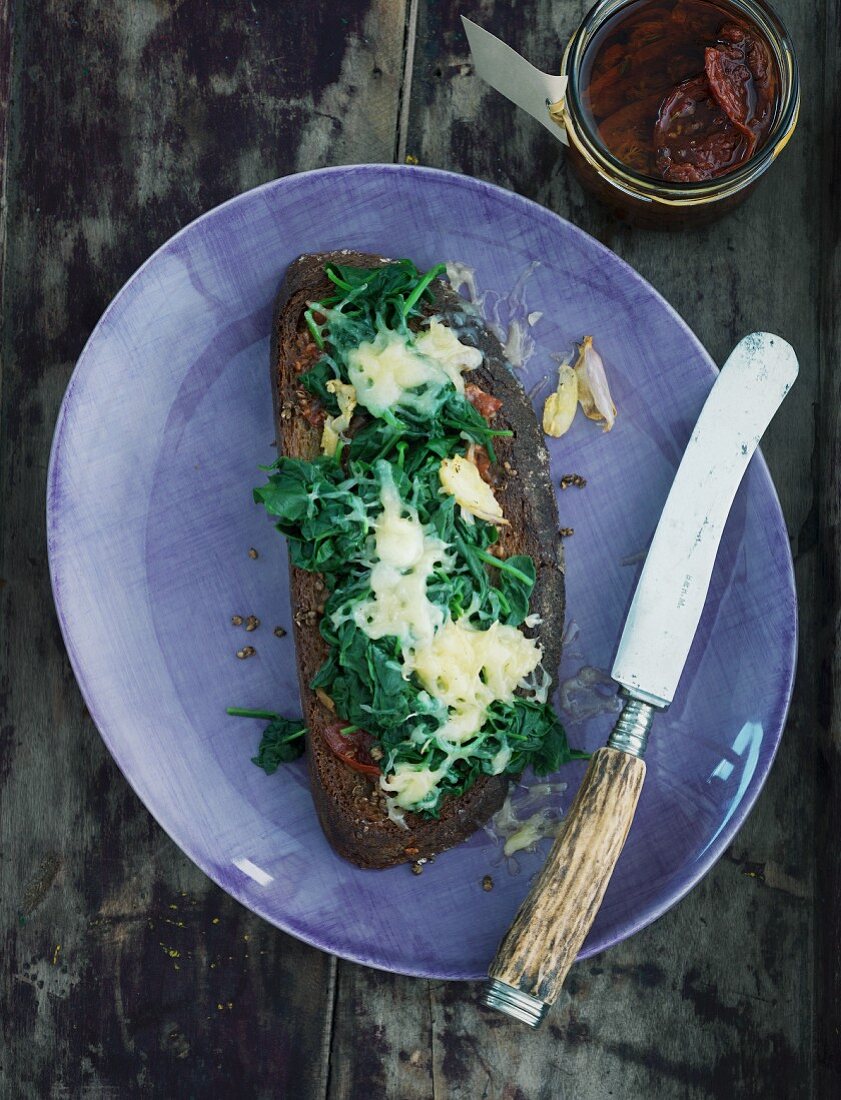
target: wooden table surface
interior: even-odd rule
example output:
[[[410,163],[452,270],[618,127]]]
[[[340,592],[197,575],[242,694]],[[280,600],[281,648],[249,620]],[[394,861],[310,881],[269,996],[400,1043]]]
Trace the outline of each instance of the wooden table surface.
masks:
[[[797,134],[748,205],[711,228],[673,237],[625,228],[593,203],[570,178],[553,137],[484,87],[473,74],[458,17],[463,10],[549,70],[590,0],[285,0],[0,0],[0,153],[2,172],[2,423],[0,469],[0,1097],[395,1097],[399,1098],[826,1097],[841,1095],[841,857],[841,700],[835,626],[841,603],[839,556],[839,423],[841,16],[840,0],[776,0],[798,46],[804,106]],[[205,878],[156,825],[108,756],[83,705],[65,654],[51,600],[44,529],[45,475],[54,420],[75,360],[103,308],[135,268],[179,227],[231,195],[278,176],[327,164],[414,160],[491,180],[549,206],[613,248],[669,299],[719,362],[742,335],[756,328],[774,330],[795,344],[801,379],[769,432],[764,449],[782,500],[795,559],[802,620],[799,675],[786,734],[768,784],[732,847],[701,885],[656,924],[615,948],[576,967],[545,1029],[537,1033],[477,1008],[476,986],[394,977],[331,958],[259,921]]]

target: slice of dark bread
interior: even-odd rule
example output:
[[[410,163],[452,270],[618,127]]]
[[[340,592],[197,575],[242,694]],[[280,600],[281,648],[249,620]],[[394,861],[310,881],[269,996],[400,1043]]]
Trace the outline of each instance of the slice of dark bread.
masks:
[[[308,759],[313,798],[325,834],[337,853],[363,868],[383,868],[428,857],[459,843],[484,823],[503,803],[509,781],[505,776],[482,776],[463,796],[446,798],[437,821],[406,812],[403,825],[390,819],[378,781],[349,768],[329,748],[321,732],[337,717],[311,690],[309,685],[328,653],[319,631],[318,619],[326,594],[320,576],[291,567],[291,591],[297,659],[304,716],[308,729]],[[559,661],[564,612],[563,558],[556,502],[549,475],[548,455],[541,431],[525,392],[506,364],[499,340],[470,312],[465,313],[465,303],[449,286],[440,281],[433,282],[434,301],[426,310],[444,320],[458,318],[459,337],[481,348],[485,358],[481,368],[464,376],[504,402],[493,422],[496,428],[513,430],[514,435],[495,442],[499,466],[495,494],[511,526],[501,528],[502,555],[527,554],[534,559],[538,572],[530,609],[543,620],[531,633],[541,640],[544,669],[555,678]],[[371,268],[390,261],[382,257],[345,250],[339,252],[303,255],[289,266],[275,302],[270,367],[279,454],[308,459],[319,454],[321,429],[307,418],[313,400],[300,384],[298,375],[315,364],[320,355],[302,317],[309,304],[333,293],[335,288],[323,274],[327,262]]]

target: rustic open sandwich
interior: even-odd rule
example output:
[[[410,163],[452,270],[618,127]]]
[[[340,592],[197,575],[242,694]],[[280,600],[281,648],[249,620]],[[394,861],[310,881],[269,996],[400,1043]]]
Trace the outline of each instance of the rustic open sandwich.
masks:
[[[505,361],[500,342],[443,279],[443,264],[423,275],[411,261],[345,251],[302,256],[289,266],[277,297],[271,345],[271,376],[279,458],[255,496],[275,519],[289,547],[296,647],[313,797],[324,832],[337,852],[360,867],[379,868],[425,859],[464,840],[502,805],[510,779],[529,765],[539,774],[549,774],[571,757],[563,728],[546,698],[559,662],[564,606],[563,560],[546,447],[529,401]],[[286,732],[287,749],[298,734]]]

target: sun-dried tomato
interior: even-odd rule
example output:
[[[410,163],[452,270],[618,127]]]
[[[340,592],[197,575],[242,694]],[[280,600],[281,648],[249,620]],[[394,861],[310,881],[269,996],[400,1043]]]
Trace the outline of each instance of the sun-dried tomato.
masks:
[[[750,75],[742,55],[730,56],[729,51],[717,48],[706,48],[705,53],[705,73],[710,93],[730,122],[747,137],[751,152],[757,137],[747,125],[749,115],[748,96],[748,86]]]
[[[303,398],[298,405],[304,417],[313,428],[321,428],[326,420],[326,413],[323,407],[318,402],[311,398]]]
[[[696,182],[712,178],[745,157],[747,146],[746,136],[731,123],[711,93],[705,74],[683,82],[668,95],[661,105],[655,131],[655,140],[658,150],[657,165],[664,179],[679,182]]]
[[[720,6],[705,0],[678,0],[648,3],[643,1],[626,5],[601,29],[591,48],[593,61],[584,68],[583,102],[606,148],[624,164],[642,174],[678,182],[694,182],[720,176],[744,163],[759,147],[773,120],[779,79],[769,46],[755,25],[725,14]]]
[[[770,58],[766,44],[757,36],[735,23],[727,23],[720,28],[717,46],[705,49],[705,70],[711,92],[730,121],[748,137],[751,155],[771,112]]]
[[[334,754],[351,769],[371,776],[381,774],[381,769],[371,755],[371,750],[374,746],[374,740],[366,731],[359,729],[354,730],[346,724],[337,721],[322,728],[323,739]]]
[[[497,398],[483,390],[474,383],[468,383],[465,387],[465,394],[469,401],[486,420],[490,420],[502,406],[503,402]]]
[[[487,451],[484,446],[478,445],[472,449],[472,458],[479,472],[481,478],[488,484],[492,485],[496,482],[491,471],[491,462]]]

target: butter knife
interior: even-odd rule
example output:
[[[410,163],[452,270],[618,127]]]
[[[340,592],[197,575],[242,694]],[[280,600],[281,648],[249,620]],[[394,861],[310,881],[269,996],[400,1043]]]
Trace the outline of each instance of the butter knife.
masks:
[[[796,378],[799,367],[792,347],[779,337],[765,332],[746,336],[729,356],[704,404],[669,493],[628,612],[612,671],[625,703],[606,746],[594,752],[585,777],[544,866],[503,939],[491,965],[481,1001],[536,1028],[555,999],[594,920],[632,824],[645,775],[644,755],[655,711],[668,708],[674,697],[701,617],[725,523],[738,487],[760,439]]]

